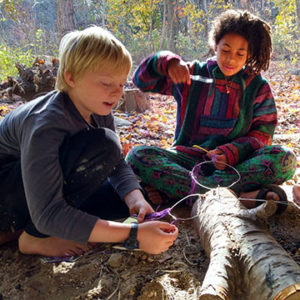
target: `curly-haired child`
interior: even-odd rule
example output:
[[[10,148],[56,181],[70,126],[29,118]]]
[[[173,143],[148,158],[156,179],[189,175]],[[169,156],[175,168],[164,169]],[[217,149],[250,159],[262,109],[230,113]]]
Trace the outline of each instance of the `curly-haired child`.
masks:
[[[227,165],[234,166],[242,176],[240,182],[232,187],[237,195],[250,199],[265,199],[286,200],[284,192],[278,185],[291,178],[295,172],[296,162],[295,155],[286,147],[270,145],[277,122],[277,112],[270,86],[259,72],[268,69],[272,50],[272,44],[270,26],[261,19],[246,11],[227,10],[214,20],[210,33],[210,45],[217,55],[205,62],[194,61],[186,62],[179,56],[169,51],[161,51],[143,60],[135,72],[133,81],[142,91],[173,95],[177,102],[177,123],[173,147],[169,149],[161,149],[157,147],[140,146],[133,149],[125,159],[141,179],[155,202],[162,201],[155,193],[151,193],[149,186],[162,192],[170,198],[177,199],[187,195],[192,191],[193,184],[190,173],[194,165],[212,159],[213,164],[205,163],[199,173],[205,177],[205,186],[216,186],[216,182],[227,187],[236,180],[237,176]],[[256,201],[247,200],[243,203],[248,207],[256,206]],[[208,190],[202,187],[198,190],[202,193]]]
[[[0,244],[19,237],[19,250],[25,254],[37,254],[49,256],[66,256],[80,254],[88,250],[91,243],[104,242],[127,242],[123,245],[129,249],[140,248],[146,252],[156,254],[165,251],[172,245],[178,234],[176,226],[160,221],[143,222],[145,215],[154,211],[145,200],[135,175],[124,160],[119,140],[114,131],[114,121],[111,111],[121,97],[126,80],[132,64],[131,56],[123,44],[107,31],[99,27],[94,26],[83,30],[69,33],[62,39],[60,47],[60,62],[55,91],[22,105],[0,120]],[[125,224],[108,220],[128,216],[129,212],[138,215],[139,224]]]

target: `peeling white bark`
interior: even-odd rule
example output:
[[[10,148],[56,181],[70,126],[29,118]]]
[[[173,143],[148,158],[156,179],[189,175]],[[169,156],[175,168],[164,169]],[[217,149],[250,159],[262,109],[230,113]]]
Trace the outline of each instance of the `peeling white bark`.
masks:
[[[300,267],[275,240],[268,231],[267,218],[275,213],[277,206],[274,201],[268,201],[255,209],[246,209],[240,202],[228,189],[221,188],[217,194],[215,190],[206,194],[204,200],[200,198],[195,202],[191,214],[199,216],[194,219],[194,224],[204,250],[211,260],[201,289],[200,300],[207,300],[218,299],[223,300],[235,299],[256,300],[295,300],[300,299]]]

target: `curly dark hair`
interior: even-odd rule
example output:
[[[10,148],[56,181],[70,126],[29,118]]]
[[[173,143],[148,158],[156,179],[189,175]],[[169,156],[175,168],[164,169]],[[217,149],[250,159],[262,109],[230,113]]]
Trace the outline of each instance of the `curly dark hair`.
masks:
[[[213,21],[211,30],[209,34],[209,43],[213,50],[215,47],[223,37],[225,35],[229,33],[235,33],[244,37],[248,42],[248,50],[249,58],[247,59],[246,66],[250,72],[258,73],[262,70],[268,70],[272,50],[271,28],[266,22],[247,11],[233,10],[227,10],[219,16]]]

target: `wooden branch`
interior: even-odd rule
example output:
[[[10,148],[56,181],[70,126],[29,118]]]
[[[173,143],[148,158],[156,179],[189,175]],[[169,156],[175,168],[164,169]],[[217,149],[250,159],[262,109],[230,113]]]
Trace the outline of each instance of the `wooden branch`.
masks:
[[[201,290],[199,299],[204,300],[218,299],[225,300],[234,299],[257,300],[288,300],[300,299],[300,268],[297,264],[275,240],[268,231],[267,218],[275,213],[277,205],[271,200],[254,209],[246,209],[234,195],[228,189],[220,188],[220,196],[214,191],[207,193],[204,200],[198,199],[193,206],[192,215],[198,217],[194,219],[194,224],[201,243],[206,253],[210,258],[210,262]]]
[[[56,78],[58,66],[58,60],[55,58],[46,56],[42,58],[36,58],[32,66],[29,68],[21,64],[17,63],[15,64],[19,74],[18,78],[8,77],[6,82],[0,84],[0,90],[4,88],[4,92],[1,94],[7,94],[8,99],[14,99],[13,95],[17,95],[28,101],[33,99],[40,95],[44,94],[54,89],[55,85]]]

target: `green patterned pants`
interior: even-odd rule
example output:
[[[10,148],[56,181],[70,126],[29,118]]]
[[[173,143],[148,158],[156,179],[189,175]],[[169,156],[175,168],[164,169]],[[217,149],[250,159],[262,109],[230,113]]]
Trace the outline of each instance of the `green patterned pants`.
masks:
[[[287,148],[282,146],[272,145],[260,149],[254,152],[249,158],[238,165],[234,166],[235,170],[229,167],[222,171],[214,168],[212,162],[205,162],[207,159],[204,152],[202,157],[197,157],[172,149],[166,150],[151,146],[140,146],[133,149],[127,155],[126,160],[136,174],[144,183],[152,186],[168,195],[170,198],[179,199],[191,193],[205,193],[209,188],[213,188],[219,186],[225,187],[234,186],[240,184],[247,184],[253,187],[270,184],[280,184],[292,178],[295,172],[296,166],[296,157],[292,151]],[[192,179],[191,173],[192,169],[196,181]]]

